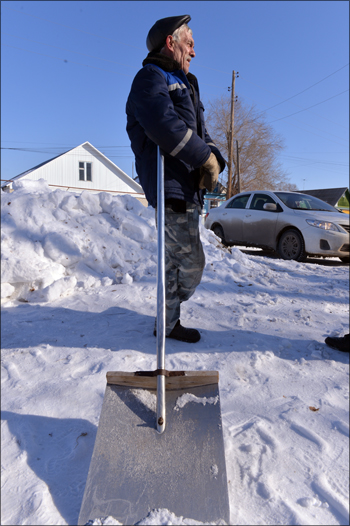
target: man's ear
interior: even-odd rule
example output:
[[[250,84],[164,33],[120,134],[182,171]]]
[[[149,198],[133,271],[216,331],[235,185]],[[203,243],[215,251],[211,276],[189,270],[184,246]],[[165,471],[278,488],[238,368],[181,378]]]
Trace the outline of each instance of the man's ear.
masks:
[[[172,36],[173,35],[168,35],[166,39],[165,44],[166,48],[173,52],[174,49],[174,40]]]

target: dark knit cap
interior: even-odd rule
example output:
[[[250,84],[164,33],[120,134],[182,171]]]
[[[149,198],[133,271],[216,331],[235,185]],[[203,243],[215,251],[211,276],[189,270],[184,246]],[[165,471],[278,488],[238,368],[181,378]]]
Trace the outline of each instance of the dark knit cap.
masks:
[[[189,22],[191,19],[190,15],[183,15],[181,16],[176,16],[164,18],[159,20],[153,25],[148,34],[146,42],[147,47],[149,51],[159,51],[163,46],[168,35],[172,35],[176,29],[177,29],[182,25]]]

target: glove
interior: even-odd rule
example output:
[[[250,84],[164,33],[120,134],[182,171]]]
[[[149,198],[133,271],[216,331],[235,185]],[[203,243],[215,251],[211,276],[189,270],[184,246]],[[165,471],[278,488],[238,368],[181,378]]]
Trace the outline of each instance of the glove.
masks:
[[[215,189],[220,171],[220,166],[214,153],[211,153],[208,159],[200,168],[199,188],[201,189],[205,188],[211,192]]]

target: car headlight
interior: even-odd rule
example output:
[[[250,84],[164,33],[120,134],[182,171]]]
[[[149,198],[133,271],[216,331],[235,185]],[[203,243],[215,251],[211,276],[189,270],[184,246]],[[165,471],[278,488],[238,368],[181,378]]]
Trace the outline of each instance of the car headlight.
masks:
[[[307,223],[312,226],[326,230],[331,231],[335,231],[339,232],[340,231],[338,227],[334,224],[330,222],[323,221],[317,220],[306,220]]]

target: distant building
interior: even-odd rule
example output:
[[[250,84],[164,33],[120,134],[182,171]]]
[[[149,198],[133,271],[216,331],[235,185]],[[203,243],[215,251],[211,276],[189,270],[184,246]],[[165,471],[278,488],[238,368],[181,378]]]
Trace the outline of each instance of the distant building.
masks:
[[[221,202],[226,200],[226,188],[219,182],[218,182],[213,192],[209,192],[207,191],[204,197],[204,202],[203,213],[206,214],[210,211],[211,208],[214,208],[220,206]]]
[[[308,190],[304,190],[299,192],[302,193],[313,196],[320,199],[337,208],[349,214],[349,189],[345,187],[343,188],[320,189]]]
[[[142,187],[124,172],[103,154],[88,142],[87,142],[38,165],[18,175],[9,181],[1,184],[2,190],[11,192],[12,188],[12,182],[25,178],[33,180],[43,179],[47,181],[49,186],[54,188],[58,188],[76,193],[80,193],[85,190],[95,193],[104,191],[115,195],[126,194],[132,195],[142,202],[147,206],[147,202]]]

